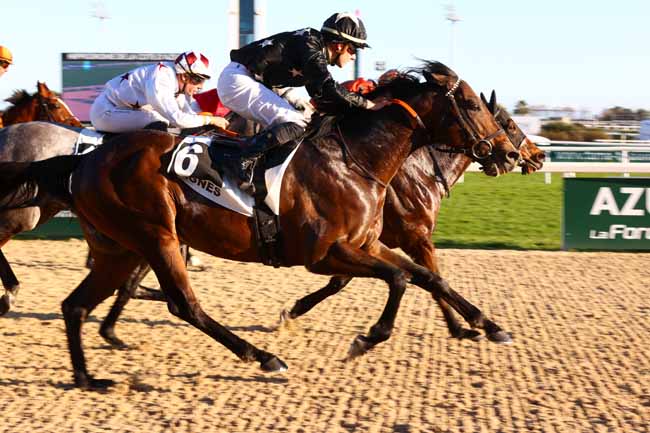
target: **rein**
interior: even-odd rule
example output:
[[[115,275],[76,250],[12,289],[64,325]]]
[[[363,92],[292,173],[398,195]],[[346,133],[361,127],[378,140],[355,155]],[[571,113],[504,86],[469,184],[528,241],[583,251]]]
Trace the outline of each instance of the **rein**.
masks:
[[[416,123],[411,122],[411,126],[415,129],[421,128],[428,132],[421,118],[413,108],[407,103],[401,99],[393,98],[390,102],[399,106],[404,109],[409,116],[409,120],[414,121]],[[350,158],[363,172],[367,176],[385,188],[388,185],[379,179],[356,159],[350,150],[345,140],[339,125],[337,123],[337,129],[339,136],[340,136],[344,151],[348,154]],[[447,190],[446,180],[442,180]]]
[[[352,161],[362,170],[364,174],[385,188],[388,185],[379,179],[371,172],[366,168],[357,160],[351,152],[345,140],[339,125],[337,123],[336,127],[341,140],[342,145],[345,153],[347,153]]]
[[[415,110],[407,103],[401,99],[393,98],[390,103],[396,104],[403,108],[411,117],[413,119],[417,122],[414,126],[412,123],[412,127],[416,128],[416,126],[426,130],[426,126],[424,124],[422,120]]]

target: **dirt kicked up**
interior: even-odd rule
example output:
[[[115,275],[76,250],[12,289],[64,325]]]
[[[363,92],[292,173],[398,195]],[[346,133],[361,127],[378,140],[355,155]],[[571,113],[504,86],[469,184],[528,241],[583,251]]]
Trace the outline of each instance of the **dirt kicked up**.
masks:
[[[385,303],[388,288],[380,281],[355,280],[342,293],[325,301],[289,328],[274,331],[281,310],[328,280],[298,268],[276,270],[259,265],[234,263],[199,254],[208,269],[189,273],[204,310],[238,334],[264,349],[277,353],[290,366],[287,373],[266,376],[253,364],[240,363],[228,350],[170,314],[165,304],[132,300],[117,328],[118,335],[131,346],[129,350],[111,350],[98,335],[99,322],[106,313],[112,298],[95,310],[84,328],[84,342],[90,370],[97,376],[120,382],[107,393],[83,392],[71,387],[72,379],[60,303],[84,277],[85,243],[79,240],[55,241],[11,241],[3,250],[22,283],[18,307],[0,319],[0,432],[404,432],[650,432],[650,254],[439,250],[443,274],[454,287],[514,336],[514,345],[450,340],[437,306],[425,292],[411,285],[405,294],[392,338],[358,360],[343,362],[352,339],[374,323]]]

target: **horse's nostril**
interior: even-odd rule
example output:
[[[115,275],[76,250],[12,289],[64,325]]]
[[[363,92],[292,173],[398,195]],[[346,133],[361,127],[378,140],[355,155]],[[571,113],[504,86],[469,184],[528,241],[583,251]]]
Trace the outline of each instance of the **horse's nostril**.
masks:
[[[541,152],[536,155],[535,156],[534,158],[536,162],[541,162],[545,161],[545,153]]]
[[[507,158],[510,160],[514,161],[518,161],[520,156],[519,152],[515,151],[512,151],[507,153]]]

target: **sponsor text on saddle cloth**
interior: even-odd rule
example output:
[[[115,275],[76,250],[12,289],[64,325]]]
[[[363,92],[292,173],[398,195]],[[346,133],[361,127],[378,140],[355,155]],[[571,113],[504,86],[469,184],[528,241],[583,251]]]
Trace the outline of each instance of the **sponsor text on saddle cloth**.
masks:
[[[211,137],[193,136],[187,136],[174,150],[166,172],[176,175],[182,181],[196,192],[211,201],[241,214],[252,217],[254,202],[253,197],[243,192],[237,187],[237,183],[228,177],[223,178],[215,168],[210,153]],[[275,214],[279,215],[280,192],[284,173],[297,149],[299,144],[289,154],[283,162],[265,170],[265,184],[268,192],[264,201]],[[218,139],[214,142],[214,146],[220,146]]]

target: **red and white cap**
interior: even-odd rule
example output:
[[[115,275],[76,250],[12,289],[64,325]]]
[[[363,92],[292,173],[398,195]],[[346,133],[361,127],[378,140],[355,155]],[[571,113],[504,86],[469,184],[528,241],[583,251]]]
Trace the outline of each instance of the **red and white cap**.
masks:
[[[197,51],[187,51],[178,56],[174,62],[176,73],[181,74],[187,74],[197,76],[206,79],[210,79],[209,62],[208,57]]]

